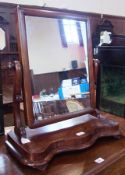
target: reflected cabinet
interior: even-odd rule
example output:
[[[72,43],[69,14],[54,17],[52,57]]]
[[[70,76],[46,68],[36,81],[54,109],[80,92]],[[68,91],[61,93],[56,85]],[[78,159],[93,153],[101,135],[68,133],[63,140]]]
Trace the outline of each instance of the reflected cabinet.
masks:
[[[28,8],[18,7],[17,12],[17,27],[19,54],[20,60],[15,62],[15,77],[14,102],[14,111],[15,129],[7,134],[6,145],[9,150],[22,164],[42,170],[44,170],[54,155],[61,152],[79,150],[92,146],[99,137],[110,136],[120,136],[119,125],[117,122],[108,120],[101,116],[95,107],[95,89],[93,65],[91,39],[89,18],[85,17],[83,13],[79,12],[53,10],[48,8],[43,8],[39,9],[35,8]]]

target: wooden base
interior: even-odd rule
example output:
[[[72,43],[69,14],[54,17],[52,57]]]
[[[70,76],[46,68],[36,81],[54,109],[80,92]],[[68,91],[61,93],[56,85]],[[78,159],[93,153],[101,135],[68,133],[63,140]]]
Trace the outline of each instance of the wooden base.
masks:
[[[53,157],[56,154],[60,152],[78,150],[87,148],[94,144],[94,143],[97,139],[101,137],[112,136],[120,136],[119,125],[118,123],[113,121],[102,118],[99,119],[89,114],[88,114],[80,116],[53,124],[48,125],[37,129],[32,129],[26,128],[27,138],[31,142],[23,144],[19,139],[14,132],[15,131],[11,131],[7,136],[6,143],[7,147],[9,150],[22,164],[26,165],[42,170],[44,170],[49,162]]]

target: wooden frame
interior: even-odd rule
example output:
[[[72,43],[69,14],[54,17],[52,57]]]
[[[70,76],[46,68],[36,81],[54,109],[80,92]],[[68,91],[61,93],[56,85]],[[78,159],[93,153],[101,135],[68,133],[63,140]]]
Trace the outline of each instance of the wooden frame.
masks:
[[[26,35],[25,16],[35,16],[39,17],[60,18],[60,19],[65,17],[71,19],[83,21],[86,21],[87,29],[87,39],[88,47],[89,53],[88,51],[89,69],[90,89],[90,93],[91,107],[95,107],[94,92],[94,81],[93,66],[92,53],[92,49],[90,29],[90,25],[89,18],[85,17],[82,13],[73,14],[75,13],[69,11],[65,11],[61,12],[56,10],[49,10],[41,9],[23,8],[19,7],[17,10],[18,18],[17,16],[17,21],[18,41],[18,48],[20,48],[19,53],[20,51],[20,60],[22,64],[23,68],[23,78],[24,101],[24,105],[26,120],[26,124],[31,128],[35,128],[48,124],[74,117],[84,113],[84,109],[82,112],[75,112],[72,114],[58,116],[53,118],[54,119],[50,119],[43,121],[35,121],[33,114],[32,105],[32,98],[31,87],[29,83],[30,81],[29,67],[28,54]]]

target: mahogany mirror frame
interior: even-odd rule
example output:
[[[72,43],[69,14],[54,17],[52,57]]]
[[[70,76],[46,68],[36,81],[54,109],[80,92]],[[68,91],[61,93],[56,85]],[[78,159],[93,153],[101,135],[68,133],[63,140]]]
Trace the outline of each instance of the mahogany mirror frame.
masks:
[[[25,8],[21,6],[17,8],[17,28],[18,44],[20,61],[22,65],[23,85],[23,89],[22,87],[23,94],[25,119],[26,125],[30,128],[37,128],[42,126],[60,121],[78,116],[88,112],[93,108],[95,108],[95,97],[94,80],[93,63],[92,44],[91,39],[90,24],[90,20],[84,13],[75,11],[65,10],[60,10],[49,8]],[[90,108],[86,108],[85,110],[66,114],[61,115],[53,117],[53,118],[41,121],[37,120],[36,121],[33,114],[32,101],[32,94],[30,80],[29,64],[28,57],[28,53],[27,38],[26,33],[25,16],[47,17],[52,18],[60,18],[58,19],[65,18],[72,19],[86,22],[87,30],[87,38],[88,56],[89,75],[90,95]]]

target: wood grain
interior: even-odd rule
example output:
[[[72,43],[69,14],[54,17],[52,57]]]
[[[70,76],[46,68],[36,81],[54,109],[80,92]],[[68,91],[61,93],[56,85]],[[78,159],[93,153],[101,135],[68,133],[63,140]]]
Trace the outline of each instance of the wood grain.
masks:
[[[116,122],[102,118],[97,119],[99,118],[93,116],[89,114],[85,114],[85,115],[77,117],[63,121],[53,124],[48,125],[41,128],[39,128],[32,130],[28,128],[26,130],[27,137],[30,141],[29,143],[23,144],[21,143],[19,139],[13,131],[10,132],[7,137],[6,144],[9,150],[13,155],[15,157],[23,164],[26,165],[42,170],[46,167],[55,154],[62,152],[68,151],[79,150],[87,148],[93,145],[97,139],[101,137],[112,136],[120,136],[121,134],[119,128],[119,124]]]

